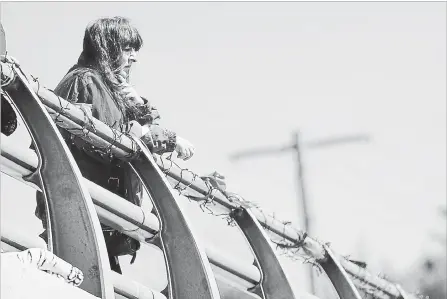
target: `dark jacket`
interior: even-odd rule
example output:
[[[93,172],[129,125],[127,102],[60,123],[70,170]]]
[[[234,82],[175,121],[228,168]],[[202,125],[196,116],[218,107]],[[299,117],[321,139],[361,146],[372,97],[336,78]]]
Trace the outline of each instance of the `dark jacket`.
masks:
[[[86,142],[79,137],[71,136],[65,129],[60,129],[61,133],[66,141],[84,177],[89,180],[137,205],[141,206],[142,188],[140,181],[127,164],[115,159],[110,159],[105,155],[100,155]],[[93,117],[118,130],[123,130],[126,124],[125,118],[113,100],[111,92],[104,82],[99,72],[91,68],[75,65],[63,78],[54,91],[59,96],[74,104],[91,104]],[[156,145],[152,150],[157,153],[174,150],[176,145],[176,137],[175,133],[160,127],[157,123],[159,116],[157,110],[153,107],[147,108],[149,104],[146,99],[146,109],[149,113],[136,120],[142,125],[149,122],[152,134],[152,138]],[[38,204],[36,215],[44,221],[44,206],[38,194]]]
[[[174,150],[176,138],[175,133],[160,127],[156,122],[159,117],[157,110],[146,101],[145,107],[149,114],[141,117],[141,119],[126,119],[113,100],[112,95],[109,89],[105,84],[99,72],[91,68],[75,65],[67,74],[58,85],[54,91],[58,95],[70,102],[78,104],[81,103],[92,105],[92,113],[93,117],[118,130],[123,131],[127,121],[135,120],[139,121],[142,125],[147,122],[151,125],[152,138],[157,145],[154,149],[155,152],[160,153]],[[103,160],[95,154],[92,155],[88,144],[77,138],[68,142],[70,139],[68,134],[65,130],[63,134],[67,141],[84,177],[105,188],[123,197],[137,205],[141,205],[141,187],[138,179],[129,168],[127,164],[114,160]]]

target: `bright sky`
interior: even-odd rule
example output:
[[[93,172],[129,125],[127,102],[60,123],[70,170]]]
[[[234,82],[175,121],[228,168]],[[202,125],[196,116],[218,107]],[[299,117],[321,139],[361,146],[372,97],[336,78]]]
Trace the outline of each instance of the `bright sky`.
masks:
[[[420,255],[438,249],[429,234],[433,232],[444,233],[437,207],[446,205],[446,2],[440,2],[323,2],[216,2],[48,3],[2,3],[2,22],[6,32],[8,53],[17,58],[25,70],[38,77],[45,86],[53,88],[76,61],[81,50],[84,29],[88,22],[102,16],[127,16],[138,27],[145,43],[132,77],[138,91],[152,100],[161,112],[163,124],[194,143],[197,149],[195,157],[183,165],[202,175],[216,170],[227,176],[228,188],[261,205],[265,211],[282,219],[300,223],[295,187],[296,175],[293,154],[252,158],[235,163],[229,162],[229,155],[240,150],[269,146],[282,146],[292,142],[292,132],[299,129],[304,142],[358,133],[371,135],[372,142],[341,145],[322,149],[303,149],[303,154],[314,236],[331,243],[337,252],[365,259],[375,271],[389,269],[405,272]],[[228,241],[225,229],[217,225],[214,232],[196,209],[190,208],[191,218],[204,239],[237,255],[246,253],[236,243],[237,237]],[[301,263],[283,260],[297,290],[301,290],[297,278]]]

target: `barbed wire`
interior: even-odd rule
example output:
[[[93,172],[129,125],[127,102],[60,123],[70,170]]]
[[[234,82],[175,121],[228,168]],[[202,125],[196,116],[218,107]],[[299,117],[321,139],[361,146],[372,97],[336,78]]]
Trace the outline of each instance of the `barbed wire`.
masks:
[[[266,219],[273,219],[283,224],[283,235],[285,235],[286,228],[292,228],[290,221],[283,222],[277,219],[274,213],[271,215],[266,215],[259,205],[253,202],[246,200],[236,193],[232,193],[225,190],[226,186],[222,176],[216,172],[207,176],[200,176],[187,168],[183,168],[173,160],[173,156],[171,152],[170,154],[165,156],[161,155],[160,162],[162,171],[168,179],[174,167],[180,170],[180,178],[174,180],[178,181],[172,185],[173,189],[177,190],[179,195],[187,198],[191,201],[199,202],[199,206],[202,211],[225,220],[229,226],[238,226],[232,215],[232,210],[225,213],[216,213],[212,208],[218,204],[215,201],[215,193],[219,192],[225,196],[228,200],[239,208],[255,209]],[[264,230],[270,235],[270,240],[275,246],[278,253],[293,260],[298,260],[305,264],[309,264],[316,268],[317,273],[321,273],[322,269],[316,259],[303,252],[302,249],[305,245],[304,241],[307,237],[307,233],[301,234],[297,231],[298,236],[303,235],[295,242],[291,241],[273,231],[269,226],[264,226]],[[205,184],[207,188],[207,193],[203,196],[196,196],[187,192],[189,188],[197,179],[201,179]],[[190,178],[188,185],[180,183],[186,180],[182,173],[186,172],[192,175],[192,179]]]
[[[183,168],[173,160],[173,156],[171,152],[165,159],[161,156],[161,167],[162,171],[167,178],[173,178],[176,182],[172,187],[182,196],[200,203],[201,210],[215,216],[219,216],[228,221],[228,225],[235,226],[237,225],[230,213],[215,213],[211,207],[216,205],[214,198],[213,192],[218,191],[224,195],[230,203],[235,203],[244,208],[255,209],[261,213],[265,219],[271,218],[283,224],[283,236],[287,227],[297,231],[298,239],[293,242],[280,236],[268,226],[264,226],[265,231],[276,237],[276,239],[270,235],[270,239],[275,246],[279,254],[287,257],[293,260],[299,260],[304,264],[309,264],[315,269],[317,274],[321,274],[323,270],[317,259],[307,254],[305,254],[300,250],[305,248],[305,241],[308,236],[306,231],[302,234],[297,230],[293,228],[290,221],[282,221],[277,219],[274,213],[267,216],[258,204],[244,199],[239,195],[234,193],[228,192],[223,189],[217,188],[211,183],[210,176],[200,176],[187,168]],[[385,289],[371,284],[355,275],[350,274],[349,276],[356,281],[356,286],[367,298],[376,299],[396,299],[391,295],[393,292],[389,288],[398,286],[385,273],[379,273],[375,275],[370,274],[386,281],[391,284]],[[208,188],[206,195],[202,196],[195,196],[188,193],[189,187],[193,185],[198,179],[202,180]],[[341,257],[355,264],[359,267],[367,271],[367,263],[354,260],[353,261],[349,255]],[[183,176],[183,172],[191,173],[192,177],[187,185],[180,183],[186,179]],[[174,178],[171,174],[174,166],[180,169],[180,178]],[[429,299],[429,297],[416,292],[417,299]],[[330,245],[330,243],[312,238],[320,244]]]
[[[180,177],[172,187],[179,195],[198,202],[199,206],[202,211],[212,215],[217,216],[225,220],[229,226],[237,226],[231,212],[223,213],[215,213],[212,208],[218,204],[215,201],[215,192],[221,192],[231,203],[235,203],[238,208],[242,208],[255,209],[261,213],[266,220],[269,217],[280,222],[274,214],[267,217],[262,209],[256,203],[246,200],[237,194],[225,191],[226,186],[225,183],[219,185],[219,176],[216,172],[210,176],[201,176],[186,168],[180,167],[180,165],[173,160],[173,154],[171,151],[163,160],[163,155],[160,155],[161,169],[164,175],[168,178],[174,166],[180,169]],[[115,130],[117,123],[108,126],[113,134],[112,141],[105,140],[107,144],[106,146],[99,145],[99,142],[90,138],[89,134],[98,132],[91,116],[83,105],[74,105],[79,107],[84,114],[84,118],[81,124],[74,122],[75,126],[71,128],[64,119],[59,119],[63,116],[69,119],[70,103],[63,104],[62,98],[56,95],[59,102],[59,106],[55,111],[51,106],[49,112],[54,122],[68,132],[71,143],[74,144],[77,137],[86,142],[82,149],[87,151],[91,151],[103,158],[106,157],[109,161],[120,158],[113,155],[113,148],[122,141],[122,137],[125,136],[132,138],[129,133],[131,128],[126,129],[122,126],[119,126],[121,130]],[[293,242],[285,238],[280,236],[268,226],[264,226],[265,231],[270,233],[270,239],[276,246],[277,251],[293,260],[300,260],[305,264],[310,264],[317,269],[317,273],[321,273],[322,269],[317,260],[313,257],[303,253],[301,249],[305,247],[305,240],[308,236],[307,233],[301,234],[297,231],[298,239]],[[358,287],[366,294],[375,299],[385,299],[389,298],[385,291],[371,285],[364,281],[353,276],[350,277],[356,279]],[[208,190],[204,196],[197,196],[193,195],[188,192],[191,186],[200,179],[204,182]],[[136,156],[135,153],[140,152],[137,146],[133,141],[132,146],[132,152],[121,158],[130,159]],[[38,85],[36,94],[42,101],[42,97],[39,93],[41,88],[39,78],[31,76],[31,79]],[[187,184],[182,183],[184,180],[184,173],[189,173],[192,177]],[[285,233],[286,228],[292,228],[290,220],[283,223],[283,230]],[[28,78],[17,63],[16,68],[20,70],[25,77]],[[133,230],[123,230],[129,232],[138,230],[139,228]],[[169,161],[169,165],[165,165],[165,161]],[[385,278],[378,275],[378,277]]]
[[[390,294],[395,293],[390,289],[391,285],[395,288],[394,291],[397,289],[400,294],[399,297],[403,297],[402,294],[403,291],[399,284],[392,281],[392,279],[383,273],[379,273],[375,274],[371,274],[390,282],[390,286],[384,288],[373,285],[361,277],[355,274],[350,275],[355,285],[358,290],[364,293],[367,298],[376,299],[391,299],[396,298]],[[424,299],[429,299],[429,296],[424,295],[419,291],[421,290],[417,290],[412,293],[413,298]]]
[[[262,209],[257,204],[245,200],[239,195],[225,191],[215,187],[210,181],[209,176],[200,176],[188,169],[182,167],[172,159],[172,153],[165,157],[161,157],[160,161],[162,171],[167,178],[171,177],[172,169],[174,166],[180,169],[180,178],[173,178],[176,182],[172,187],[181,195],[191,200],[199,202],[202,210],[216,216],[220,216],[227,220],[229,225],[237,225],[230,213],[216,214],[210,206],[216,204],[214,200],[213,191],[220,191],[230,202],[240,204],[241,207],[256,209],[267,219],[267,217]],[[321,274],[323,270],[321,266],[315,258],[301,252],[305,245],[305,240],[308,236],[305,231],[304,234],[296,233],[300,237],[294,242],[281,237],[268,226],[264,226],[265,230],[278,238],[271,237],[270,239],[279,253],[293,260],[299,260],[305,264],[309,264],[316,269],[317,274]],[[361,290],[370,298],[379,299],[388,299],[392,298],[387,291],[382,289],[377,286],[373,286],[367,282],[355,276],[351,275],[349,276],[357,281],[356,285]],[[188,188],[199,178],[206,183],[208,190],[205,196],[195,196],[188,193]],[[366,263],[352,260],[349,255],[342,257],[354,263],[361,268],[366,269]],[[183,172],[187,172],[191,174],[192,178],[186,186],[180,182],[184,181]],[[281,221],[283,225],[283,236],[287,227],[293,229],[291,221]],[[389,277],[382,273],[375,275],[385,280],[394,285],[391,281]],[[273,219],[279,221],[274,214],[268,216]],[[321,244],[324,242],[312,238]],[[420,297],[420,299],[429,299]],[[328,242],[324,244],[330,245]]]
[[[357,288],[370,298],[375,299],[387,299],[391,297],[385,292],[386,291],[380,289],[377,287],[370,284],[364,280],[356,278],[352,279],[357,282],[356,285]]]

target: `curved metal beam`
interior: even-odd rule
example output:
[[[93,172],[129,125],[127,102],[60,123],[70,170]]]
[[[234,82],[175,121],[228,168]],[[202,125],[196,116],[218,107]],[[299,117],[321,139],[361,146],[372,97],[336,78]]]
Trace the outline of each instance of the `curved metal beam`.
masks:
[[[286,275],[275,253],[270,240],[259,222],[251,211],[243,208],[233,210],[231,215],[235,220],[244,234],[255,256],[255,260],[261,272],[261,280],[259,284],[254,287],[251,291],[264,299],[293,299],[295,297]]]
[[[30,176],[24,179],[32,182],[41,187],[47,203],[46,210],[48,220],[49,240],[49,249],[59,257],[80,269],[84,274],[86,279],[80,287],[91,294],[104,299],[114,298],[113,286],[107,271],[110,267],[107,252],[100,225],[91,197],[82,182],[80,170],[76,164],[56,126],[32,89],[28,86],[26,78],[17,68],[13,67],[16,77],[14,85],[6,88],[6,92],[13,104],[17,109],[33,139],[40,162],[36,171]]]
[[[324,260],[320,260],[318,261],[321,267],[322,267],[332,283],[341,299],[362,299],[361,295],[355,286],[353,282],[341,264],[338,260],[336,256],[332,251],[327,245],[322,245],[326,252]]]
[[[218,288],[208,260],[204,251],[195,238],[189,223],[186,218],[173,193],[169,183],[155,162],[152,155],[144,144],[139,139],[134,139],[142,151],[140,159],[128,162],[136,171],[151,197],[154,205],[154,209],[160,221],[160,231],[156,238],[154,244],[158,246],[163,250],[164,254],[168,277],[168,286],[163,293],[170,299],[175,299],[179,298],[188,299],[220,299]]]

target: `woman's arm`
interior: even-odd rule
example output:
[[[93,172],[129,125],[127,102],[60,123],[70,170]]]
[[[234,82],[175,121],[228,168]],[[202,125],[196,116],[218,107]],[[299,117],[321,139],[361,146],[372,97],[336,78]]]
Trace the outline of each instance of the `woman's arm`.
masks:
[[[142,114],[137,120],[142,126],[142,141],[148,144],[152,145],[154,152],[159,154],[176,151],[178,154],[178,158],[185,160],[191,158],[195,150],[192,144],[188,141],[180,137],[174,132],[162,127],[159,123],[161,117],[157,109],[149,103],[147,99],[141,98],[144,103],[145,104],[141,106]]]
[[[142,141],[151,146],[153,151],[159,154],[176,151],[178,152],[178,157],[185,160],[189,159],[194,153],[194,148],[190,142],[176,135],[176,133],[159,125],[160,116],[157,109],[150,104],[148,100],[140,96],[133,87],[133,86],[129,84],[125,78],[125,74],[121,74],[118,79],[122,86],[122,92],[126,100],[133,103],[139,107],[140,114],[136,120],[143,128],[141,127]]]

